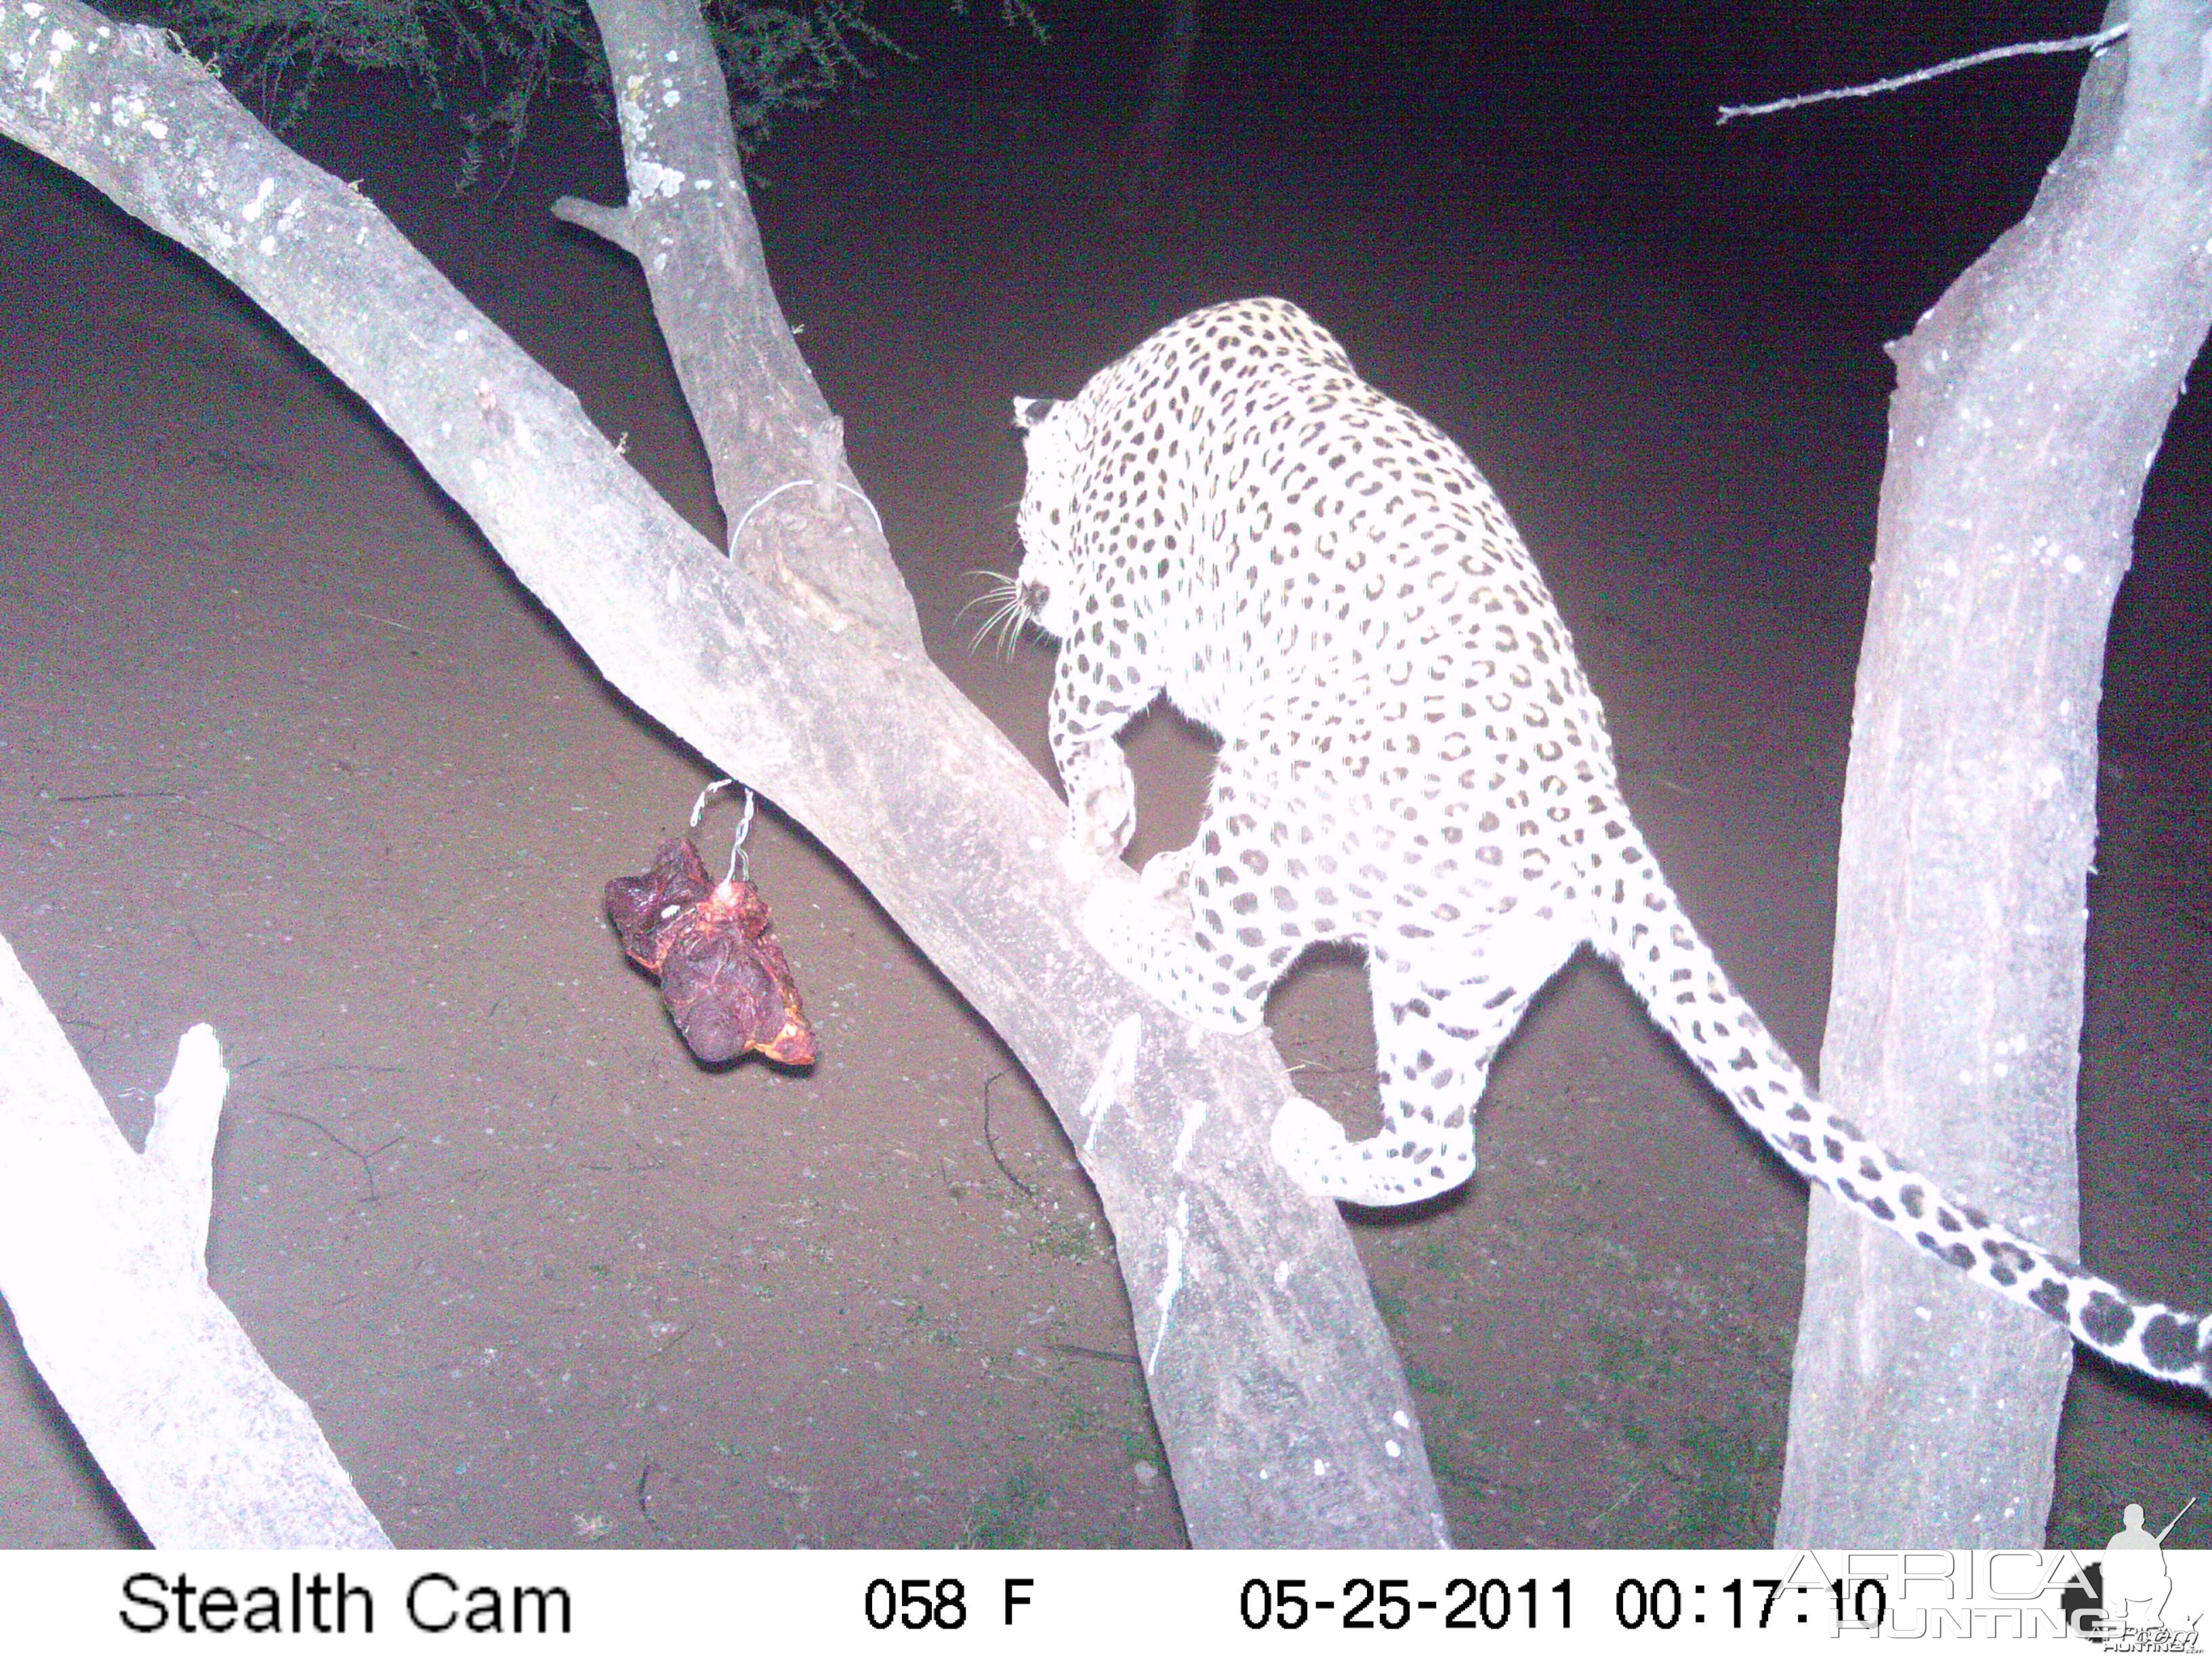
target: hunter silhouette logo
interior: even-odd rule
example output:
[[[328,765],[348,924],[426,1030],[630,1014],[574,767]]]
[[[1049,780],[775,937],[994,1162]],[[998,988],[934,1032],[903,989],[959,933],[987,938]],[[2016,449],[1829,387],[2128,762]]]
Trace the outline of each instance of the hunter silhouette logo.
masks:
[[[2168,1611],[2173,1585],[2162,1553],[2164,1540],[2197,1500],[2194,1497],[2154,1535],[2145,1528],[2142,1505],[2131,1504],[2124,1509],[2124,1527],[2106,1544],[2100,1561],[2087,1563],[2062,1595],[2061,1606],[2069,1628],[2115,1652],[2200,1652],[2203,1612]]]

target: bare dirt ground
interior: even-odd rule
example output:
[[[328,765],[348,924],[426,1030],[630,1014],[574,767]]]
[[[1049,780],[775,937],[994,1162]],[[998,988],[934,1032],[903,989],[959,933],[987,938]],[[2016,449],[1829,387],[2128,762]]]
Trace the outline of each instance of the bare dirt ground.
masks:
[[[0,921],[134,1139],[186,1024],[213,1021],[237,1077],[219,1158],[213,1277],[277,1372],[303,1394],[394,1540],[410,1546],[1176,1546],[1183,1535],[1145,1403],[1109,1242],[1071,1152],[999,1044],[836,865],[769,812],[751,851],[822,1040],[811,1073],[695,1068],[601,917],[603,883],[642,867],[709,774],[617,702],[365,410],[215,281],[40,161],[3,152],[0,174]],[[1117,106],[1060,81],[904,71],[781,133],[758,200],[775,276],[916,592],[936,657],[1041,765],[1048,653],[970,653],[974,569],[1011,568],[1018,468],[1005,398],[1064,392],[1160,322],[1212,299],[1273,291],[1316,311],[1371,378],[1453,430],[1491,472],[1546,568],[1609,709],[1632,805],[1720,957],[1794,1053],[1818,1055],[1850,691],[1889,380],[1881,349],[2020,209],[2063,132],[2064,100],[1929,113],[1914,164],[1828,166],[1816,127],[1712,137],[1699,92],[1604,137],[1577,125],[1576,97],[1511,113],[1407,89],[1358,108],[1212,88],[1148,230],[1105,220]],[[1730,1122],[1605,968],[1581,960],[1542,1001],[1498,1069],[1484,1110],[1484,1171],[1463,1194],[1359,1236],[1416,1392],[1458,1540],[1469,1546],[1759,1545],[1771,1529],[1802,1246],[1802,1192]],[[2081,1106],[2086,1255],[2144,1293],[2210,1303],[2207,663],[2206,419],[2186,407],[2154,479],[2112,653]],[[377,200],[710,536],[720,525],[634,270],[544,212],[555,193],[618,196],[612,135],[551,116],[506,190],[456,198],[442,134],[362,98],[319,113],[300,146]],[[2053,1540],[2102,1543],[2128,1500],[2163,1518],[2212,1487],[2203,1407],[2084,1364],[2069,1407]],[[137,1536],[0,1323],[0,1542],[112,1546]],[[1356,1122],[1372,1111],[1367,1001],[1356,961],[1313,962],[1278,994],[1272,1024],[1307,1091]],[[1208,764],[1202,738],[1158,713],[1131,740],[1145,805],[1139,856],[1188,836]],[[2212,1541],[2203,1504],[2168,1542]]]

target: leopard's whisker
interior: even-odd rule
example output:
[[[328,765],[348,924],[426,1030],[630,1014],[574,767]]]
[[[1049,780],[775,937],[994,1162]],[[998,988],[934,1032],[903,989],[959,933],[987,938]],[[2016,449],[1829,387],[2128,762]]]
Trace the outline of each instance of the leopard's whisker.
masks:
[[[957,614],[963,616],[980,605],[991,607],[969,641],[970,653],[981,648],[986,640],[1000,634],[1004,657],[1011,661],[1018,629],[1027,619],[1017,574],[991,570],[972,570],[968,575],[986,579],[990,584],[984,592],[963,605]]]
[[[1011,662],[1015,656],[1021,631],[1029,620],[1025,608],[1022,605],[1018,589],[1011,589],[994,619],[1000,633],[1000,653],[1002,659]]]
[[[995,609],[991,614],[986,617],[971,638],[969,647],[971,654],[981,648],[986,640],[991,638],[999,629],[1002,613]]]

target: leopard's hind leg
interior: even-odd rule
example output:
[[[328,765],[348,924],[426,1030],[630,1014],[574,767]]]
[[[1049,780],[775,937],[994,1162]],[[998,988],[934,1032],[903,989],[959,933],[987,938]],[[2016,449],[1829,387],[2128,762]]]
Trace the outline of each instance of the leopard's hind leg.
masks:
[[[1378,942],[1370,948],[1370,972],[1376,1040],[1382,1128],[1370,1139],[1353,1144],[1333,1117],[1295,1096],[1277,1119],[1273,1138],[1278,1160],[1310,1193],[1382,1206],[1413,1202],[1449,1190],[1467,1180],[1476,1166],[1474,1118],[1494,1056],[1523,1016],[1530,1000],[1583,941],[1576,923],[1548,910],[1510,913],[1468,932],[1435,940],[1449,950],[1414,953]]]

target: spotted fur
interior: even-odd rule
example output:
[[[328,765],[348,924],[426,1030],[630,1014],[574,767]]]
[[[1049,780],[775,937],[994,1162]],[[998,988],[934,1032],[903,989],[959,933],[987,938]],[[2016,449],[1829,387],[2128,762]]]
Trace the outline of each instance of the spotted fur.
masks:
[[[1322,1109],[1294,1096],[1273,1127],[1275,1155],[1308,1191],[1368,1205],[1402,1205],[1450,1189],[1475,1168],[1474,1116],[1492,1059],[1538,990],[1583,943],[1614,961],[1657,1020],[1784,1162],[1870,1218],[2126,1365],[2206,1389],[2212,1320],[2141,1302],[1958,1201],[1821,1106],[1692,927],[1620,796],[1603,716],[1549,594],[1495,494],[1463,453],[1438,429],[1360,380],[1338,343],[1291,304],[1266,298],[1212,307],[1164,328],[1063,403],[1017,402],[1030,467],[1018,520],[1025,552],[1004,605],[1061,641],[1049,708],[1049,744],[1071,802],[1070,855],[1088,875],[1119,857],[1133,828],[1133,789],[1115,734],[1159,692],[1223,737],[1203,823],[1192,845],[1150,861],[1140,883],[1098,879],[1085,908],[1085,932],[1116,967],[1191,1022],[1227,1032],[1257,1029],[1269,988],[1310,943],[1345,938],[1366,947],[1376,1031],[1383,1127],[1358,1145]]]

